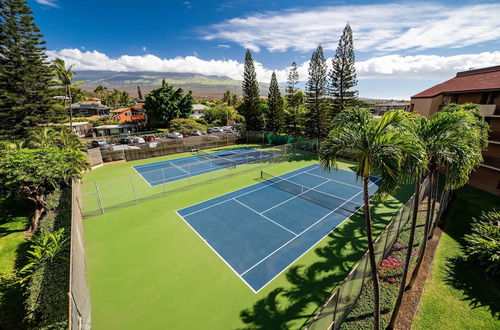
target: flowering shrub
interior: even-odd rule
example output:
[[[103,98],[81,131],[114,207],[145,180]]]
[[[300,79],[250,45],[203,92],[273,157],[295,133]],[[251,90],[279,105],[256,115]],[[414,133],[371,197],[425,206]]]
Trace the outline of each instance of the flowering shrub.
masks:
[[[403,262],[399,259],[392,256],[388,256],[387,258],[383,260],[379,268],[379,272],[380,280],[391,284],[399,280],[400,275],[402,271],[403,266]]]

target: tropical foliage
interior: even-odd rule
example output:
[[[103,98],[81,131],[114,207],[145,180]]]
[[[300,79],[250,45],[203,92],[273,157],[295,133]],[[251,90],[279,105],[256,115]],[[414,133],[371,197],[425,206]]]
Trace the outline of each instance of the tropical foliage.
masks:
[[[38,231],[40,218],[45,211],[46,203],[45,196],[54,190],[56,187],[69,184],[72,179],[81,177],[83,171],[89,168],[86,158],[83,153],[77,150],[67,149],[63,149],[47,146],[35,149],[30,149],[22,148],[18,150],[7,149],[0,151],[0,185],[6,190],[12,193],[23,197],[30,201],[34,207],[34,211],[30,227],[30,231],[34,233]]]
[[[486,273],[495,276],[500,275],[500,211],[496,210],[488,212],[483,212],[480,218],[475,219],[471,227],[472,233],[464,236],[466,242],[465,251],[469,258],[477,262]]]
[[[412,159],[411,164],[420,164],[425,162],[423,147],[414,134],[400,128],[405,119],[404,113],[400,111],[387,112],[380,120],[375,120],[367,110],[346,109],[333,119],[333,127],[320,149],[320,163],[327,169],[336,168],[337,158],[349,152],[355,162],[355,171],[358,177],[363,180],[364,202],[364,213],[370,263],[372,271],[372,281],[374,293],[374,317],[375,321],[374,328],[379,330],[380,324],[380,296],[379,281],[372,234],[371,212],[369,198],[369,185],[371,181],[371,177],[376,171],[382,179],[376,194],[380,196],[395,191],[403,175],[403,168],[405,164],[410,163],[407,159]]]
[[[194,100],[191,91],[184,95],[184,91],[180,88],[176,89],[171,85],[167,83],[163,79],[161,87],[153,90],[146,96],[145,103],[143,107],[147,116],[148,125],[156,127],[168,127],[169,123],[174,119],[181,118],[188,118],[192,111],[192,105]]]
[[[192,119],[186,119],[178,118],[180,119],[175,119],[171,121],[170,126],[171,131],[186,133],[191,134],[198,132],[204,132],[206,131],[206,127]]]

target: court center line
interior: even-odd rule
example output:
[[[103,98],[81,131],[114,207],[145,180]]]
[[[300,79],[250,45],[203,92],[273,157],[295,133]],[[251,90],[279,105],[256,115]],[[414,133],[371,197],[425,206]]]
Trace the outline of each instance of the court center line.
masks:
[[[295,236],[297,236],[298,235],[294,232],[285,227],[271,219],[259,212],[245,204],[234,198],[231,199],[238,203],[264,218],[269,221],[293,234]]]
[[[271,207],[261,212],[261,213],[265,213],[275,208],[292,200],[299,197],[304,194],[330,181],[329,178],[328,180],[321,183],[311,188],[307,187],[308,189],[305,191],[301,192],[301,193],[290,198]]]
[[[345,182],[339,181],[332,179],[329,180],[342,184],[350,186],[355,188],[362,189],[364,188],[354,185],[350,184]],[[323,176],[311,173],[307,173],[310,175],[318,177],[325,179],[329,179],[328,178]]]
[[[301,232],[295,237],[291,239],[278,248],[258,262],[243,272],[241,275],[242,276],[263,262],[280,250],[294,240],[299,237],[307,231],[318,223],[326,218],[342,207],[344,205],[349,202],[363,192],[364,191],[360,191],[353,196],[335,209],[324,216],[308,227]],[[375,183],[381,179],[371,183],[369,187]],[[317,242],[313,245],[317,244]],[[353,213],[352,212],[351,217]]]
[[[228,199],[206,207],[199,210],[194,211],[186,215],[183,216],[186,217],[199,212],[221,204],[226,202],[232,199],[232,198],[228,198]],[[259,190],[273,185],[275,183],[271,183],[249,191],[234,197],[233,198],[238,198]],[[312,168],[305,171],[302,171],[291,176],[286,178],[291,178],[307,172],[317,167]],[[217,196],[217,197],[210,199],[194,205],[190,206],[191,207],[192,207],[199,204],[205,203],[216,198],[222,197],[221,196]],[[226,195],[232,193],[230,192],[223,195],[222,196]],[[258,184],[263,184],[263,182],[262,182]]]

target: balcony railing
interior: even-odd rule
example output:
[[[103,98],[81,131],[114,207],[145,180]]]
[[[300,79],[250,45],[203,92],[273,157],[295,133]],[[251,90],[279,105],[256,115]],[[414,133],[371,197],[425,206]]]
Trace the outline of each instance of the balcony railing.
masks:
[[[495,114],[495,112],[497,105],[495,104],[479,104],[479,108],[481,112],[484,116],[491,116]]]
[[[500,157],[488,156],[483,156],[483,164],[487,166],[492,167],[496,169],[500,170]]]

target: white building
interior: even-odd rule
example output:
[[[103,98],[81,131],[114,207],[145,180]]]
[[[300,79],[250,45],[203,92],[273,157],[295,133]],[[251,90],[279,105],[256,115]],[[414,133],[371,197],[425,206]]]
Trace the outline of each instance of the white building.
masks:
[[[194,104],[193,107],[192,111],[191,118],[199,118],[203,117],[204,113],[204,112],[208,107],[202,104]]]

